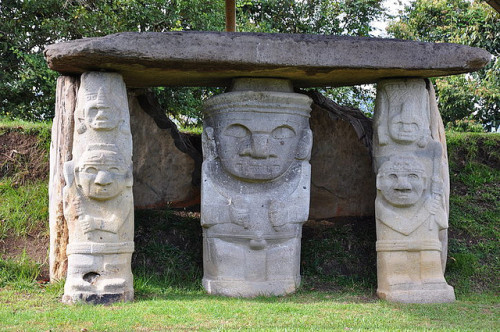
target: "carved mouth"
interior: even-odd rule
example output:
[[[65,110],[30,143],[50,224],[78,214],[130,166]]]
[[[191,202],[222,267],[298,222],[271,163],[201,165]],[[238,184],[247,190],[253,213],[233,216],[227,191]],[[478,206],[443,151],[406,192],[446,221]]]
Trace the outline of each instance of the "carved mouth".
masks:
[[[109,122],[109,120],[107,119],[98,119],[100,120],[95,120],[94,123],[97,124],[108,124]]]
[[[240,172],[245,173],[256,174],[271,175],[275,174],[280,171],[280,166],[278,165],[254,165],[250,164],[238,163],[237,166],[239,168]]]

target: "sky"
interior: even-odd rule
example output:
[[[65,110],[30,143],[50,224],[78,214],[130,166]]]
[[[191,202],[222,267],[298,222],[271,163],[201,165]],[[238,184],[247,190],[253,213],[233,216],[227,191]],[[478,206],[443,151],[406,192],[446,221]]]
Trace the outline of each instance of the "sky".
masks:
[[[400,10],[403,10],[404,6],[408,4],[414,0],[384,0],[382,5],[388,9],[388,14],[393,15],[397,15]],[[385,30],[387,26],[388,22],[380,20],[372,23],[372,26],[376,29],[371,33],[377,37],[388,37],[388,36]]]

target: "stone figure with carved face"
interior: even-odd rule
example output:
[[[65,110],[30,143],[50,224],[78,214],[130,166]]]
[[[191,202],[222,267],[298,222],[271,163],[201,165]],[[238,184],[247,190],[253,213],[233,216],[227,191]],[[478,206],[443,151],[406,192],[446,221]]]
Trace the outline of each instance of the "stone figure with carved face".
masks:
[[[232,91],[215,97],[205,103],[205,120],[203,138],[205,160],[202,172],[202,191],[201,222],[204,229],[204,286],[210,293],[234,296],[278,295],[294,291],[300,280],[299,268],[301,225],[307,220],[309,207],[310,167],[308,161],[312,143],[312,135],[308,123],[311,100],[306,96],[293,93],[289,81],[265,79],[241,79],[235,81]]]
[[[430,93],[431,89],[423,79],[392,79],[377,83],[377,97],[374,118],[374,164],[377,175],[377,197],[375,207],[377,223],[378,286],[378,293],[380,297],[399,302],[448,302],[454,299],[453,289],[447,285],[443,275],[446,260],[447,242],[447,199],[448,185],[447,164],[442,162],[444,156],[442,143],[436,140],[439,114],[436,107],[431,107]]]
[[[380,297],[403,302],[413,302],[417,297],[421,303],[431,299],[434,303],[436,295],[440,292],[443,300],[451,300],[454,296],[452,291],[445,281],[441,264],[441,253],[442,247],[439,238],[439,232],[447,227],[447,216],[444,206],[442,196],[432,192],[430,182],[432,168],[428,167],[412,154],[403,153],[393,156],[380,167],[377,178],[376,218],[377,222],[377,243],[378,293]]]
[[[417,157],[427,159],[429,163],[434,163],[433,178],[439,177],[441,172],[439,164],[442,154],[442,148],[439,142],[432,140],[430,126],[430,103],[425,81],[420,79],[410,79],[406,80],[387,80],[378,84],[378,89],[374,119],[375,135],[374,140],[375,166],[377,170],[393,153],[410,152],[414,153]]]
[[[82,85],[79,94],[76,122],[78,134],[82,134],[89,130],[94,133],[112,132],[115,130],[122,131],[127,130],[126,115],[128,115],[128,107],[126,103],[126,94],[124,101],[123,95],[117,92],[124,88],[123,83],[117,81],[115,76],[119,74],[108,73],[90,72],[82,75]]]
[[[65,176],[67,185],[64,189],[65,203],[65,214],[68,225],[70,238],[67,250],[68,258],[68,275],[65,287],[65,302],[74,302],[74,296],[86,296],[92,294],[103,297],[100,301],[114,301],[113,297],[123,296],[123,289],[130,289],[129,293],[133,295],[131,280],[130,261],[133,250],[133,213],[131,164],[126,162],[113,144],[90,144],[85,152],[78,160],[76,166],[72,160],[65,164]]]
[[[121,75],[116,73],[96,72],[86,72],[81,76],[77,102],[74,114],[75,130],[73,137],[72,160],[64,163],[64,176],[66,184],[63,190],[64,216],[68,226],[69,241],[66,251],[68,258],[68,269],[63,302],[70,303],[80,302],[103,303],[133,300],[133,279],[131,269],[131,256],[134,250],[134,226],[132,184],[132,146],[126,88]]]

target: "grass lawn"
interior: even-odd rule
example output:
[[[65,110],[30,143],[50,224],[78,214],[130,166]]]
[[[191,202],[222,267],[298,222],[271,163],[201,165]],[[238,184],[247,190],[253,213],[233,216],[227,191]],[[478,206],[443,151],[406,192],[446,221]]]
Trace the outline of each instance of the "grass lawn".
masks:
[[[425,330],[429,329],[448,330],[500,330],[500,307],[497,296],[489,294],[458,296],[456,303],[446,304],[404,305],[378,300],[371,292],[359,291],[321,292],[302,290],[291,296],[247,299],[218,297],[206,295],[199,288],[158,290],[146,283],[138,289],[135,302],[114,304],[110,306],[77,305],[71,306],[60,303],[62,292],[60,285],[23,287],[7,287],[0,290],[0,329],[7,331],[118,331],[134,330],[145,331],[174,329],[178,330],[199,329],[224,330],[243,329],[288,330],[315,330],[319,329],[348,330]]]

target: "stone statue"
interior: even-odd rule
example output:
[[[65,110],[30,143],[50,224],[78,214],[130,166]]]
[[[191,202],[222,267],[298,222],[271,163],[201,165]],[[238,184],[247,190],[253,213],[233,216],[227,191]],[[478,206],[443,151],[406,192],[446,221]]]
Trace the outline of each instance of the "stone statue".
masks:
[[[126,110],[126,95],[121,77],[117,74],[99,73],[87,73],[82,76],[82,85],[79,94],[79,107],[75,113],[75,119],[83,115],[83,120],[74,137],[73,159],[64,164],[64,174],[66,185],[63,190],[64,204],[64,214],[68,224],[69,242],[67,249],[68,261],[68,271],[63,302],[70,303],[78,302],[103,303],[133,300],[133,287],[131,267],[131,256],[134,250],[133,233],[133,214],[131,145],[127,146],[130,139],[130,130],[123,126],[129,123],[124,115]],[[105,95],[103,86],[110,85],[114,80],[119,89],[108,89],[109,94]],[[125,99],[125,106],[116,107],[120,102],[111,102],[120,96]]]
[[[205,117],[203,137],[204,159],[202,174],[202,194],[201,221],[204,231],[204,273],[203,284],[209,293],[236,296],[279,295],[293,292],[300,283],[300,241],[302,224],[307,220],[309,208],[310,174],[309,158],[312,145],[312,135],[308,123],[311,100],[306,95],[294,94],[289,81],[270,79],[240,79],[235,81],[232,91],[212,98],[205,103]]]
[[[375,166],[377,173],[377,195],[375,208],[377,224],[377,245],[378,295],[391,301],[424,303],[433,302],[448,302],[454,300],[453,288],[447,285],[443,275],[444,271],[442,252],[447,249],[442,240],[442,235],[448,227],[447,198],[443,189],[442,145],[431,137],[429,97],[424,80],[411,79],[409,80],[390,80],[382,82],[378,85],[377,104],[374,124],[376,133],[374,143]]]

